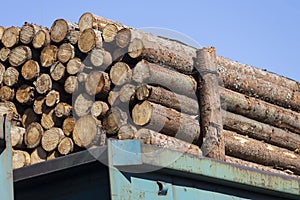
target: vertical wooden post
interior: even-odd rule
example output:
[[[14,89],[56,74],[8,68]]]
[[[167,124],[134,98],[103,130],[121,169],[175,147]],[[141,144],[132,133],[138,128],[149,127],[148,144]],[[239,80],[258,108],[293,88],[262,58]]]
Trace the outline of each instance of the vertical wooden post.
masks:
[[[197,61],[196,68],[199,73],[199,80],[198,89],[199,93],[200,117],[201,130],[203,138],[203,142],[201,148],[203,155],[213,158],[221,160],[225,160],[225,147],[224,140],[222,134],[223,128],[221,107],[218,76],[216,64],[216,55],[214,47],[206,47],[197,50]]]

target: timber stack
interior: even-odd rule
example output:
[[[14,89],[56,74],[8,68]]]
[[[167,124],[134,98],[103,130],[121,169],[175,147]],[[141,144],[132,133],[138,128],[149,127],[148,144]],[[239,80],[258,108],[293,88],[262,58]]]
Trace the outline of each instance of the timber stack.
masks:
[[[142,143],[154,145],[198,156],[207,156],[212,158],[276,173],[300,175],[300,83],[284,77],[221,57],[216,55],[215,48],[211,47],[197,49],[177,41],[153,35],[89,13],[84,13],[76,24],[64,19],[55,20],[50,29],[26,22],[22,27],[0,27],[0,93],[1,107],[11,111],[13,156],[14,169],[52,159],[91,147],[105,145],[107,138],[124,139],[139,139]]]

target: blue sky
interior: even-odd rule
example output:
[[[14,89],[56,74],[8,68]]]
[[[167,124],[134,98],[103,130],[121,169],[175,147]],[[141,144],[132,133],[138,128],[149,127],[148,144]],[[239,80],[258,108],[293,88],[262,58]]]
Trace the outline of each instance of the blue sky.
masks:
[[[274,72],[296,80],[300,82],[300,1],[296,0],[197,0],[175,1],[160,0],[144,1],[140,0],[124,1],[81,0],[54,0],[48,1],[40,0],[12,1],[2,1],[2,8],[0,14],[0,25],[9,26],[20,26],[26,21],[50,27],[53,21],[58,18],[64,18],[74,22],[77,22],[81,14],[88,11],[123,23],[137,28],[144,27],[157,27],[171,29],[187,35],[195,40],[203,46],[215,46],[217,50],[217,54],[248,64]]]

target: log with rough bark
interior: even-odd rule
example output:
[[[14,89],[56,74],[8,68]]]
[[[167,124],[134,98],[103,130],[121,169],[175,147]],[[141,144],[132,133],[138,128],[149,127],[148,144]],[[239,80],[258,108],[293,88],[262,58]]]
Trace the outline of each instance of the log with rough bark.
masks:
[[[12,167],[13,169],[17,169],[22,167],[30,165],[31,161],[30,161],[31,159],[29,153],[25,151],[19,150],[13,150],[12,153]]]
[[[103,120],[103,126],[106,131],[107,134],[110,135],[115,135],[123,125],[126,125],[128,120],[128,114],[117,107],[112,107],[107,113]]]
[[[243,116],[232,113],[227,111],[222,111],[223,120],[223,124],[224,128],[238,133],[244,135],[254,138],[258,140],[262,140],[268,143],[281,147],[294,151],[300,150],[300,135],[294,133],[287,130],[282,129],[250,119]]]
[[[75,57],[75,58],[70,59],[67,64],[66,69],[67,72],[71,75],[75,75],[81,70],[85,67],[84,66],[80,58]]]
[[[47,160],[47,152],[40,146],[36,148],[35,148],[31,154],[30,157],[30,161],[31,159],[30,165],[32,165],[38,163],[43,162]]]
[[[59,144],[64,137],[64,134],[61,128],[54,127],[47,130],[45,131],[42,136],[41,141],[41,145],[44,150],[48,152],[50,152],[56,149]]]
[[[50,74],[51,78],[55,81],[59,81],[63,80],[63,78],[65,75],[66,68],[65,67],[61,62],[56,62],[51,66],[50,70]]]
[[[98,67],[101,69],[105,70],[108,66],[112,64],[112,57],[111,53],[107,51],[104,49],[98,48],[94,48],[90,53],[89,57],[90,61],[90,62],[93,66]]]
[[[8,67],[5,71],[3,75],[3,83],[7,85],[8,86],[12,86],[16,84],[18,82],[19,78],[19,73],[17,69],[13,67]]]
[[[27,108],[22,115],[21,120],[23,127],[26,128],[32,123],[38,121],[38,117],[35,112],[34,112],[32,108]]]
[[[258,141],[235,133],[236,132],[226,131],[224,129],[223,133],[225,137],[225,145],[226,155],[257,163],[267,166],[271,166],[275,168],[279,168],[285,170],[290,170],[297,174],[300,174],[300,155],[297,154],[291,151]]]
[[[130,43],[131,39],[131,33],[130,29],[126,28],[124,28],[120,29],[117,33],[116,38],[116,45],[121,48],[123,48],[127,47]]]
[[[300,134],[300,113],[274,105],[252,97],[249,97],[239,93],[223,88],[221,90],[221,95],[224,102],[222,106],[225,110],[248,117],[252,119],[272,125],[283,129],[287,129],[293,132]]]
[[[22,43],[27,45],[31,43],[33,39],[36,34],[41,28],[40,26],[33,24],[25,22],[25,24],[21,27],[20,34],[20,42],[22,42]]]
[[[44,47],[41,52],[40,57],[40,62],[43,67],[49,67],[53,65],[57,60],[57,54],[58,50],[57,46],[53,45],[48,45]]]
[[[35,89],[34,87],[27,85],[22,85],[21,88],[20,86],[16,92],[16,99],[19,103],[24,104],[29,104],[33,102],[34,101]]]
[[[110,72],[110,78],[113,84],[118,85],[122,85],[131,81],[132,77],[132,71],[128,64],[127,64],[124,62],[117,62],[111,67]]]
[[[58,145],[57,149],[60,154],[62,155],[66,155],[71,153],[72,151],[73,153],[74,148],[74,144],[72,139],[68,137],[64,137],[60,142]]]
[[[50,44],[51,40],[49,30],[47,28],[43,28],[37,32],[32,41],[32,44],[35,49],[39,49],[46,46]]]
[[[97,101],[93,102],[93,103],[91,107],[91,115],[96,118],[99,119],[104,117],[108,111],[109,110],[109,106],[105,102],[101,101]]]
[[[107,73],[98,71],[93,71],[89,73],[87,79],[85,83],[85,89],[87,93],[88,94],[92,96],[98,96],[99,98],[103,98],[107,96],[109,92],[111,86],[111,82],[109,77]]]
[[[72,110],[72,106],[64,102],[61,102],[57,104],[55,108],[55,113],[56,117],[62,118],[63,116],[63,118],[68,117],[71,115]]]
[[[33,105],[33,109],[35,113],[40,115],[41,114],[43,113],[43,106],[46,99],[44,96],[37,96],[39,97],[35,98]]]
[[[138,30],[134,29],[136,30],[131,30],[131,36],[132,40],[128,47],[128,53],[130,57],[135,58],[141,57],[151,62],[166,65],[171,67],[181,72],[186,73],[191,73],[194,69],[194,60],[196,57],[196,49],[174,40],[164,38],[156,36],[155,35]]]
[[[136,64],[136,65],[134,69],[133,70],[133,74],[132,78],[135,82],[140,83],[159,85],[172,91],[176,93],[182,94],[191,97],[196,97],[197,82],[192,77],[163,67],[156,64],[150,63],[144,60],[143,60]]]
[[[3,33],[1,40],[2,43],[5,47],[10,48],[14,46],[19,43],[19,38],[20,28],[12,26],[13,27],[6,28]]]
[[[13,89],[9,87],[4,85],[5,86],[1,86],[0,89],[0,101],[12,101],[14,99],[15,95],[14,89]]]
[[[64,87],[65,92],[69,93],[67,94],[72,94],[77,90],[78,86],[78,81],[76,76],[70,76],[65,80]]]
[[[50,90],[52,91],[49,91],[45,98],[46,98],[45,101],[46,106],[50,107],[54,107],[53,106],[60,102],[60,94],[59,92],[55,90]]]
[[[44,132],[44,131],[42,127],[39,123],[35,122],[32,122],[26,129],[26,131],[24,137],[24,142],[27,148],[33,148],[37,147],[40,143],[40,141]]]
[[[101,32],[94,29],[85,29],[80,35],[78,41],[78,46],[79,50],[83,53],[87,53],[90,51],[94,48],[102,48],[103,41],[102,40]]]
[[[4,47],[0,49],[0,61],[5,62],[7,60],[8,60],[9,55],[11,50],[8,48]]]
[[[197,50],[197,61],[196,68],[199,74],[199,96],[200,117],[201,129],[203,140],[201,148],[204,154],[210,157],[221,160],[225,160],[225,149],[224,142],[222,134],[223,128],[221,107],[219,87],[219,82],[217,72],[216,61],[215,48],[211,47],[206,47],[201,49]]]
[[[111,42],[115,41],[116,36],[119,29],[118,29],[117,25],[113,24],[109,24],[105,26],[102,31],[102,37],[104,42],[109,43],[113,43]]]
[[[126,84],[122,86],[119,92],[119,98],[120,102],[125,103],[127,103],[134,99],[134,97],[136,86],[131,84]]]
[[[74,105],[74,109],[75,113],[78,117],[81,117],[89,114],[92,106],[93,104],[93,99],[88,95],[84,93],[81,93],[83,94],[79,94],[75,99],[73,107]]]
[[[197,99],[190,98],[186,96],[174,93],[174,92],[165,89],[161,87],[156,87],[148,85],[142,85],[136,89],[135,95],[138,100],[142,101],[147,100],[167,107],[172,108],[180,112],[186,113],[192,115],[198,115],[199,113],[199,108]]]
[[[132,111],[132,117],[133,121],[136,125],[143,126],[152,130],[157,131],[170,136],[192,143],[197,143],[200,135],[200,126],[198,121],[190,116],[179,112],[173,109],[162,106],[148,101],[145,101],[140,104],[135,105]]]
[[[20,149],[21,148],[25,148],[23,147],[24,145],[23,140],[25,132],[26,132],[26,129],[21,127],[15,126],[11,126],[11,143],[12,147]]]
[[[51,27],[50,34],[51,32],[51,40],[56,43],[59,43],[65,40],[72,30],[74,30],[78,29],[78,25],[76,24],[63,19],[58,19],[56,20],[55,20]]]
[[[57,55],[58,60],[62,63],[67,63],[70,59],[74,58],[75,54],[75,49],[73,45],[69,43],[62,43],[64,44],[60,45],[58,50]]]
[[[72,133],[74,129],[75,123],[75,119],[72,117],[66,117],[68,118],[64,119],[62,126],[62,129],[65,135],[67,136],[71,136]]]
[[[31,49],[27,46],[22,45],[14,48],[10,51],[9,57],[8,59],[11,66],[17,67],[25,63],[26,61],[31,59],[32,57],[32,53]]]
[[[47,110],[46,110],[42,113],[41,122],[42,127],[47,130],[53,127],[58,123],[57,118],[55,114],[55,109],[49,109]]]
[[[22,67],[21,73],[23,78],[26,80],[32,80],[39,76],[40,74],[40,67],[38,62],[33,60],[28,60]]]
[[[37,78],[35,82],[33,83],[37,92],[40,94],[45,94],[52,89],[52,81],[51,77],[47,74],[43,73],[45,74],[42,74],[38,77]]]

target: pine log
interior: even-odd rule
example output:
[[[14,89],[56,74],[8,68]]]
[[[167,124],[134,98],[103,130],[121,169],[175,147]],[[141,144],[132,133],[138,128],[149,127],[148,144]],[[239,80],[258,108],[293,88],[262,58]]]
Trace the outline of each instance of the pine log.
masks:
[[[84,72],[79,72],[81,73],[77,74],[77,78],[79,83],[84,84],[86,82],[88,75],[88,74]]]
[[[22,67],[21,73],[22,75],[25,80],[32,80],[38,77],[40,73],[40,67],[37,61],[32,60],[28,60]]]
[[[45,28],[43,28],[37,32],[32,41],[32,44],[34,48],[39,49],[41,48],[49,45],[51,41],[49,30]]]
[[[184,73],[191,73],[194,69],[194,60],[196,57],[196,49],[174,40],[164,38],[156,36],[155,35],[138,30],[134,29],[136,30],[131,30],[131,35],[132,41],[128,47],[129,57],[136,58],[140,57],[150,62],[166,65],[172,67],[172,68]]]
[[[58,103],[60,102],[60,94],[59,92],[55,90],[50,90],[52,91],[49,91],[45,98],[45,102],[46,106],[51,107],[52,107]]]
[[[4,30],[1,41],[2,41],[2,43],[5,47],[10,48],[14,46],[19,43],[19,38],[20,28],[12,26],[13,27],[10,27]]]
[[[80,31],[76,30],[71,30],[67,36],[66,37],[69,42],[73,45],[76,45],[78,41],[80,33]]]
[[[34,83],[33,83],[35,87],[37,92],[40,94],[45,94],[52,89],[52,81],[49,75],[47,74],[41,74]]]
[[[81,117],[76,121],[72,137],[76,145],[77,145],[80,147],[86,147],[86,148],[92,145],[97,140],[99,135],[100,135],[101,130],[99,127],[99,121],[96,120],[96,119],[89,115],[87,115],[82,117]]]
[[[30,165],[31,161],[29,153],[25,151],[19,150],[13,150],[12,153],[12,167],[13,169],[17,169],[22,167]]]
[[[8,86],[12,86],[16,84],[18,82],[19,78],[19,73],[16,68],[12,67],[8,67],[4,73],[3,78],[3,83],[7,85]]]
[[[58,151],[56,150],[53,151],[49,153],[48,154],[46,159],[47,161],[52,160],[59,157],[60,155]]]
[[[138,83],[145,83],[159,85],[172,91],[176,93],[182,94],[191,97],[195,97],[196,95],[195,94],[197,86],[197,82],[190,76],[186,75],[180,73],[163,67],[156,64],[150,63],[144,60],[143,60],[136,64],[136,65],[134,69],[133,70],[133,80],[137,82]]]
[[[130,29],[127,28],[123,28],[117,32],[116,39],[116,43],[118,47],[123,48],[127,47],[130,43],[131,39],[131,33]]]
[[[43,113],[43,106],[46,99],[44,96],[37,96],[39,97],[35,98],[33,105],[33,109],[35,113],[39,115]]]
[[[74,23],[67,21],[63,19],[59,19],[55,20],[51,27],[50,34],[51,32],[51,40],[56,43],[59,43],[66,39],[72,30],[74,30],[78,29],[78,25]]]
[[[117,106],[120,102],[119,95],[119,91],[117,91],[111,90],[109,93],[107,100],[110,106]]]
[[[67,63],[70,59],[74,58],[75,54],[75,50],[73,45],[69,43],[63,43],[63,44],[59,46],[58,52],[57,54],[58,60],[62,63]]]
[[[225,129],[233,131],[243,135],[245,135],[258,140],[262,140],[267,143],[268,143],[284,148],[294,151],[300,151],[300,135],[292,132],[271,126],[267,124],[262,123],[233,113],[225,111],[224,110],[222,114],[223,118],[223,125]]]
[[[66,155],[71,153],[72,151],[73,153],[74,148],[74,144],[72,139],[68,137],[64,137],[60,142],[57,148],[59,153],[62,155]]]
[[[132,77],[132,71],[128,65],[124,62],[117,62],[111,67],[110,72],[110,78],[113,84],[118,85],[122,85],[131,81]]]
[[[27,46],[22,45],[14,48],[10,51],[9,58],[9,62],[11,66],[17,67],[25,63],[26,61],[31,59],[32,57],[32,53],[31,49]]]
[[[94,48],[101,48],[102,46],[102,39],[101,32],[94,29],[85,29],[80,35],[78,41],[78,46],[79,50],[83,53],[87,53],[93,49]]]
[[[121,110],[120,108],[116,107],[112,107],[107,113],[103,120],[103,126],[106,131],[107,134],[110,135],[114,135],[119,131],[120,127],[127,124],[128,117],[127,113]]]
[[[34,112],[32,108],[27,108],[24,112],[21,119],[22,124],[24,128],[26,128],[32,123],[38,121],[38,117],[35,112]]]
[[[117,25],[111,24],[109,24],[105,26],[102,31],[102,35],[103,41],[107,43],[111,43],[111,42],[115,41],[115,38],[117,34],[118,30],[118,29]]]
[[[97,101],[93,102],[93,103],[91,107],[91,115],[96,118],[99,119],[104,117],[108,111],[109,110],[109,106],[105,102],[101,101]]]
[[[99,68],[105,70],[108,66],[112,64],[112,58],[111,54],[107,51],[103,49],[99,48],[94,48],[90,53],[90,60],[91,64],[95,67],[101,67]]]
[[[55,113],[56,117],[62,118],[63,116],[63,118],[68,117],[71,115],[72,110],[72,106],[64,102],[61,102],[57,104],[55,108]]]
[[[2,37],[5,30],[5,27],[1,26],[0,27],[0,42],[2,39]]]
[[[72,117],[66,117],[68,118],[64,119],[62,126],[62,129],[65,135],[67,136],[71,136],[72,133],[74,129],[75,123],[75,119]]]
[[[101,97],[103,98],[107,96],[111,86],[111,82],[109,77],[107,73],[98,71],[94,71],[90,72],[85,83],[85,89],[88,95],[95,96]]]
[[[255,98],[246,96],[242,94],[223,88],[221,91],[221,95],[224,102],[222,106],[224,110],[227,110],[234,113],[239,114],[252,119],[265,123],[284,129],[287,129],[295,133],[300,134],[300,113],[271,104]]]
[[[224,129],[223,133],[225,137],[225,145],[226,155],[232,156],[238,158],[248,161],[253,162],[260,164],[277,168],[281,168],[284,170],[288,169],[296,173],[296,174],[300,174],[300,155],[296,154],[291,151],[258,141],[235,133],[236,132],[226,131]]]
[[[26,130],[26,129],[21,127],[15,126],[11,126],[11,143],[12,147],[17,148],[23,148],[23,140]]]
[[[24,137],[24,142],[27,148],[33,148],[37,147],[40,143],[40,141],[44,132],[42,127],[39,123],[35,122],[32,122],[26,129],[26,131]]]
[[[131,84],[126,84],[124,85],[123,85],[119,92],[119,98],[120,102],[125,103],[127,103],[134,99],[134,97],[136,86]]]
[[[75,99],[73,107],[74,105],[74,109],[75,113],[78,117],[81,117],[89,114],[92,106],[93,104],[93,99],[88,95],[84,93],[81,93],[83,94],[79,94]]]
[[[50,75],[51,77],[54,81],[58,81],[62,80],[65,75],[66,68],[65,67],[62,63],[58,61],[59,62],[56,62],[51,66],[50,71]]]
[[[76,76],[69,76],[65,81],[64,88],[65,92],[69,93],[67,94],[72,94],[76,91],[78,87],[78,83],[77,78]]]
[[[143,126],[150,129],[188,142],[192,143],[197,143],[200,135],[200,126],[198,120],[194,119],[190,116],[179,112],[173,109],[167,108],[158,104],[153,103],[148,101],[145,101],[140,104],[135,105],[132,111],[132,118],[134,123],[139,126]]]
[[[171,91],[165,89],[161,87],[156,87],[148,85],[143,85],[136,89],[136,93],[135,94],[138,100],[142,101],[147,100],[167,107],[172,108],[180,112],[186,113],[192,115],[199,115],[199,109],[198,102],[196,99],[190,98],[186,96],[177,94]]]
[[[9,87],[4,85],[5,86],[1,86],[0,89],[0,101],[12,101],[14,99],[15,95],[14,89],[13,89]]]
[[[20,42],[21,42],[26,45],[31,43],[33,39],[36,34],[41,28],[41,27],[34,24],[32,24],[25,22],[25,23],[22,27],[20,31]]]
[[[19,103],[24,104],[29,104],[33,102],[34,100],[34,96],[35,88],[31,86],[27,85],[23,85],[19,88],[18,89],[16,93],[16,99]]]
[[[7,60],[8,60],[9,55],[11,50],[9,48],[3,47],[2,49],[1,47],[0,54],[0,61],[5,62]]]
[[[82,63],[80,58],[75,57],[75,58],[70,59],[67,64],[66,68],[67,72],[71,75],[75,75],[81,70],[84,68],[84,64]]]
[[[41,122],[42,127],[47,130],[53,127],[54,127],[57,122],[57,118],[55,114],[55,110],[53,109],[47,109],[49,110],[44,110],[46,111],[42,113]]]
[[[48,45],[44,47],[41,53],[40,58],[40,62],[43,67],[49,67],[53,65],[57,60],[57,56],[58,48],[56,46],[52,45]]]
[[[41,139],[41,145],[45,151],[49,152],[54,151],[57,147],[58,145],[64,137],[64,133],[63,133],[62,129],[55,127],[45,131]]]
[[[30,161],[31,159],[30,165],[32,165],[38,163],[43,162],[47,160],[47,152],[40,146],[35,149],[33,151],[30,156]]]

